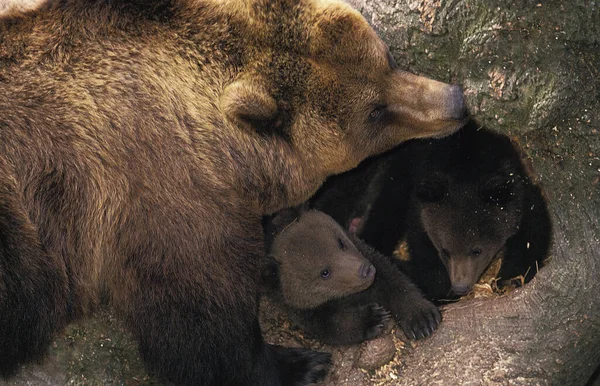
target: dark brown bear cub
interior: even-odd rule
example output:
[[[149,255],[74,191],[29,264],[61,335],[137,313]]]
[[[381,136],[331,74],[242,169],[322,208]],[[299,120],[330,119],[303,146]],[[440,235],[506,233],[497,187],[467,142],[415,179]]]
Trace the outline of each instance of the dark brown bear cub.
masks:
[[[419,286],[433,299],[444,299],[467,294],[491,262],[501,254],[503,258],[501,268],[497,275],[501,283],[522,274],[524,281],[529,281],[543,264],[550,241],[550,222],[545,202],[538,187],[530,180],[521,161],[520,155],[511,140],[472,121],[454,135],[438,141],[418,141],[407,147],[412,161],[409,203],[406,219],[406,237],[411,257],[410,261],[400,262]]]
[[[339,0],[63,0],[45,2],[37,10],[0,16],[0,376],[10,376],[25,362],[43,354],[53,335],[74,319],[94,310],[102,298],[111,301],[139,343],[140,351],[150,371],[179,384],[226,385],[284,385],[313,383],[323,373],[330,358],[325,354],[266,345],[257,323],[260,262],[264,256],[261,217],[305,201],[329,175],[351,169],[367,156],[383,152],[410,138],[444,136],[457,129],[466,116],[460,88],[397,70],[388,49],[358,12]]]
[[[308,335],[329,344],[351,344],[374,338],[381,332],[384,323],[390,316],[388,309],[409,338],[416,339],[426,337],[436,329],[441,319],[441,315],[435,306],[423,297],[418,288],[392,264],[391,260],[375,251],[353,235],[348,233],[330,217],[320,211],[311,211],[300,214],[292,209],[275,216],[270,232],[275,234],[264,273],[269,292],[274,299],[285,306],[293,321],[300,325]]]
[[[397,261],[429,298],[439,300],[450,299],[467,294],[493,260],[502,256],[502,264],[497,275],[500,288],[514,277],[523,277],[525,282],[529,281],[543,264],[550,242],[550,221],[545,202],[540,190],[529,178],[517,147],[509,138],[471,121],[457,133],[438,141],[421,140],[408,143],[391,154],[389,170],[394,170],[392,177],[387,179],[374,206],[379,212],[369,220],[362,235],[380,251],[392,251],[398,245],[398,237],[390,237],[396,228],[405,230],[410,259]],[[395,172],[401,167],[405,167],[405,171]]]

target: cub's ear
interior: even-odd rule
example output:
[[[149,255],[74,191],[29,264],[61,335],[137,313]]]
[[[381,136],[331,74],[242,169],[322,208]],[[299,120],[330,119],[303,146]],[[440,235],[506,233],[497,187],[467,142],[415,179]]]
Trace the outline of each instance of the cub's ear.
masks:
[[[308,203],[303,203],[301,205],[284,209],[278,212],[271,217],[273,226],[276,230],[276,233],[280,233],[292,223],[299,219],[308,209]]]
[[[301,217],[303,213],[308,210],[308,204],[306,202],[298,206],[284,209],[271,215],[263,216],[262,221],[263,229],[264,233],[265,249],[267,253],[270,252],[271,247],[276,236],[282,232],[291,224]]]
[[[235,125],[246,130],[262,133],[268,133],[277,129],[279,113],[279,109],[275,100],[266,88],[260,81],[246,78],[235,81],[226,87],[220,99],[221,108],[228,120]]]
[[[505,168],[504,172],[499,172],[498,175],[493,176],[486,181],[484,181],[479,189],[479,194],[482,200],[486,202],[501,205],[505,205],[509,202],[518,198],[520,188],[522,188],[523,180],[520,174],[515,170],[511,168]]]
[[[427,203],[433,203],[441,201],[445,196],[448,190],[448,181],[444,178],[440,176],[435,175],[427,178],[423,180],[416,184],[415,188],[415,193],[417,198],[421,201]]]

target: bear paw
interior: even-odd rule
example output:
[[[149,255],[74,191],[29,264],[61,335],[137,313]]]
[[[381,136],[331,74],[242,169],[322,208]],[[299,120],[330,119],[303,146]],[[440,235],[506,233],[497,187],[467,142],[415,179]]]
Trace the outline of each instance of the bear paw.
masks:
[[[282,384],[288,385],[301,386],[316,383],[322,380],[327,374],[332,363],[330,353],[319,352],[307,349],[299,348],[290,348],[279,346],[271,345],[271,347],[277,354],[280,365],[280,372],[283,376]]]
[[[405,312],[399,323],[404,332],[409,339],[422,339],[432,334],[437,328],[442,319],[441,315],[437,307],[432,303],[425,299],[420,299],[420,301],[414,302],[411,306],[410,311]]]
[[[380,335],[384,328],[386,323],[391,317],[390,312],[385,309],[378,304],[374,303],[369,305],[369,312],[367,322],[367,327],[365,331],[365,340],[370,340],[375,338]]]

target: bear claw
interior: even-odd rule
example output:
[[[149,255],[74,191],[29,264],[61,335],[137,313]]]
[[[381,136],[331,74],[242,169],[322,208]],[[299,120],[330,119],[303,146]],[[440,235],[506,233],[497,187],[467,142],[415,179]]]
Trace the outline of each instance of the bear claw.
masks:
[[[368,340],[372,339],[380,335],[384,328],[387,322],[391,317],[391,313],[378,304],[374,303],[369,305],[370,312],[369,317],[369,321],[368,326],[365,332],[365,339]]]
[[[418,339],[422,339],[433,334],[441,321],[441,314],[435,305],[427,301],[427,304],[423,304],[421,307],[417,307],[416,312],[413,313],[407,316],[401,326],[407,337],[414,340]],[[421,310],[417,309],[422,308]]]

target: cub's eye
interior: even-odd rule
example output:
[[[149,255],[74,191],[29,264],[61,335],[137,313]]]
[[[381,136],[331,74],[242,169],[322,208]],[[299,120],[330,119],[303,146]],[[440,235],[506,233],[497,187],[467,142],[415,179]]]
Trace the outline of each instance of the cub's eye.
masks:
[[[472,255],[475,256],[479,256],[482,252],[483,251],[479,248],[475,248],[470,251],[471,256]]]
[[[340,250],[345,250],[346,247],[344,243],[340,237],[338,240],[338,245]]]
[[[379,121],[384,115],[386,111],[387,107],[387,106],[382,105],[374,108],[369,114],[368,118],[369,122],[374,123]]]
[[[329,275],[331,274],[329,269],[323,269],[321,272],[321,277],[325,279],[331,276]]]

